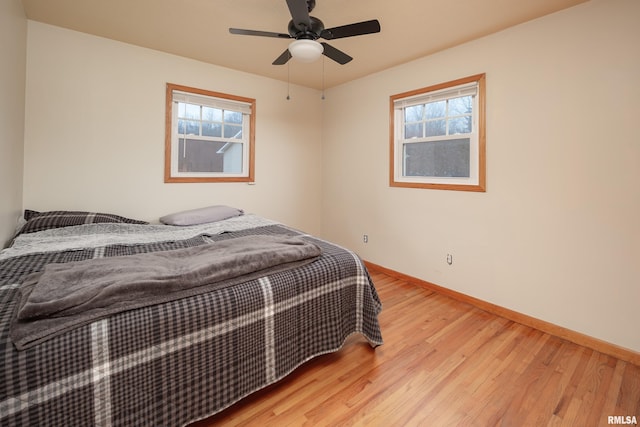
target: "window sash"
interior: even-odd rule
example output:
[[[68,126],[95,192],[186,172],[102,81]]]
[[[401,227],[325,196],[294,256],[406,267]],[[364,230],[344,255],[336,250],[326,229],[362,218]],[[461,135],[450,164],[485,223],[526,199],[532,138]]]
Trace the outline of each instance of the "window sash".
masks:
[[[422,119],[418,121],[405,121],[405,107],[399,109],[395,109],[396,137],[396,141],[403,142],[415,142],[438,141],[449,138],[450,139],[460,137],[477,135],[479,122],[478,119],[478,96],[472,96],[472,112],[468,114],[449,115],[448,109],[443,117],[436,119]],[[425,124],[438,120],[446,120],[445,135],[424,136],[420,137],[415,137],[405,138],[406,124]],[[471,116],[472,125],[471,132],[459,133],[450,133],[450,121],[453,119]],[[452,98],[446,98],[443,100],[448,100]],[[412,106],[423,104],[413,104]],[[452,97],[457,98],[457,96]]]
[[[179,161],[171,161],[171,173],[172,177],[181,178],[221,177],[249,177],[249,151],[248,136],[250,131],[249,126],[250,122],[248,114],[243,114],[242,125],[242,139],[235,138],[215,137],[182,133],[178,133],[178,125],[179,121],[178,114],[178,108],[173,108],[172,114],[173,118],[172,122],[171,151],[172,159],[178,159],[181,154],[179,148],[179,143],[180,139],[184,139],[230,143],[237,143],[242,145],[242,159],[241,172],[237,173],[225,172],[183,172],[179,171]],[[201,124],[207,121],[198,120]],[[174,102],[175,107],[178,102]]]
[[[242,114],[241,122],[227,121],[224,117],[224,111],[239,112],[232,110],[217,109],[223,112],[221,120],[207,120],[202,117],[202,107],[207,107],[199,104],[188,104],[200,107],[200,113],[198,118],[189,117],[180,115],[179,108],[174,108],[172,113],[173,115],[173,122],[178,128],[174,131],[181,135],[185,135],[194,136],[195,139],[209,140],[214,141],[224,141],[228,140],[233,141],[237,141],[244,140],[246,137],[244,124],[249,120],[249,114]],[[207,124],[213,124],[220,125],[221,136],[203,135],[203,126]],[[184,132],[180,132],[179,128],[181,121],[186,122],[194,122],[198,124],[198,134],[190,133],[186,133],[186,123]],[[242,138],[229,137],[225,137],[226,129],[239,127],[241,128]],[[180,102],[174,104],[179,106]]]
[[[395,181],[402,183],[414,183],[444,185],[479,185],[479,171],[478,167],[479,161],[479,146],[472,136],[470,143],[469,163],[469,177],[450,177],[422,176],[406,175],[406,159],[404,155],[406,146],[423,142],[436,142],[450,140],[460,139],[462,135],[451,135],[435,140],[428,141],[415,139],[398,141],[395,147]],[[471,136],[467,133],[466,137]]]

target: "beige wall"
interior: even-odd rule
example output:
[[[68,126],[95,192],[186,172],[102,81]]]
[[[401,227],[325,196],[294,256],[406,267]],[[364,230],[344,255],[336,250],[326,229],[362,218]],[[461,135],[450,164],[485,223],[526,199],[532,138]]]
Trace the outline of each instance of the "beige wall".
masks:
[[[24,109],[27,37],[27,21],[23,10],[22,3],[18,0],[8,0],[0,2],[0,58],[0,107],[0,248],[4,247],[14,233],[22,207],[23,142],[24,130]]]
[[[170,212],[215,204],[227,204],[279,220],[314,233],[319,233],[321,224],[321,99],[318,91],[295,86],[291,88],[292,100],[286,101],[287,83],[256,76],[35,22],[29,21],[27,69],[24,198],[24,207],[37,210],[78,209],[106,211],[153,221]],[[243,183],[167,184],[163,182],[164,148],[165,85],[167,81],[256,99],[256,185]]]
[[[323,144],[323,228],[325,237],[356,249],[366,260],[639,352],[638,312],[640,308],[640,142],[638,137],[640,110],[640,49],[639,2],[635,0],[596,0],[440,53],[337,87],[326,93]],[[388,187],[388,104],[390,95],[482,72],[487,72],[487,192],[482,194],[450,191],[392,188]],[[446,264],[446,253],[453,253],[453,265]],[[362,234],[369,234],[369,244],[362,243]]]

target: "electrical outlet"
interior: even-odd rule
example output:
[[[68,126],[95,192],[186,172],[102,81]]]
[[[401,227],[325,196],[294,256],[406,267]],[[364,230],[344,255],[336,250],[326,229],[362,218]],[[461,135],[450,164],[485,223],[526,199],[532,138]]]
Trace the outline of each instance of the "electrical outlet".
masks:
[[[366,243],[364,244],[368,243],[369,238],[367,234],[363,234],[363,243]]]

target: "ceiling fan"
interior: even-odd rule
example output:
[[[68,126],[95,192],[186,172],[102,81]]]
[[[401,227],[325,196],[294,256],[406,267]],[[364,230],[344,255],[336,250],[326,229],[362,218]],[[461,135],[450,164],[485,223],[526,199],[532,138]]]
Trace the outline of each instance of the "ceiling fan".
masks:
[[[378,20],[370,20],[327,29],[326,30],[321,20],[308,14],[315,8],[316,0],[286,0],[292,18],[288,26],[288,33],[279,33],[244,29],[230,28],[229,32],[233,34],[290,39],[295,39],[283,53],[274,61],[272,65],[284,65],[293,57],[303,62],[311,62],[324,55],[340,64],[346,64],[354,58],[325,42],[319,43],[317,39],[322,38],[326,40],[331,40],[380,32],[380,25]]]

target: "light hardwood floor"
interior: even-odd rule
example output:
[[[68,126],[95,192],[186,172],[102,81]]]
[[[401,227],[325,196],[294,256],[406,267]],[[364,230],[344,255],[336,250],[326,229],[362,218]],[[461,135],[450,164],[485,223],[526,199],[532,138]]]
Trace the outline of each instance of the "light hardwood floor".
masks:
[[[380,319],[385,344],[373,350],[361,336],[351,336],[341,351],[312,360],[278,383],[251,396],[219,414],[194,425],[199,427],[225,425],[234,426],[476,426],[609,426],[608,416],[634,416],[640,422],[640,367],[499,317],[406,281],[397,279],[372,270],[372,277],[384,306]]]

